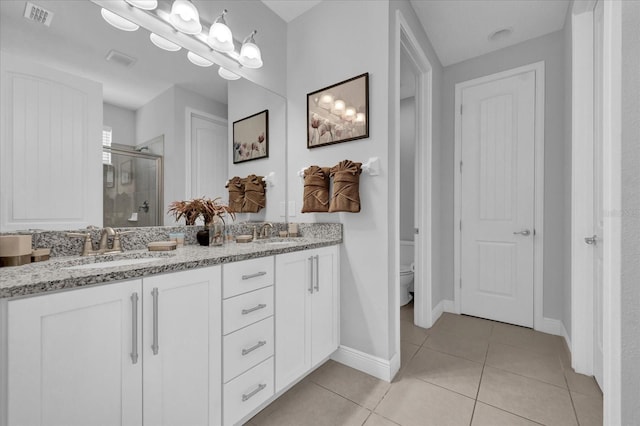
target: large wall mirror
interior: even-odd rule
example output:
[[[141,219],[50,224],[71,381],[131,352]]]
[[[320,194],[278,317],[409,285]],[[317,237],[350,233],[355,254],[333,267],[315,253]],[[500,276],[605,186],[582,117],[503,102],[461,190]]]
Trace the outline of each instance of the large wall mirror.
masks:
[[[133,32],[118,31],[102,19],[99,6],[89,1],[34,1],[54,14],[50,27],[24,18],[26,1],[0,2],[0,47],[4,54],[73,76],[100,83],[102,91],[102,141],[92,139],[86,143],[102,144],[101,185],[92,184],[90,191],[102,193],[103,226],[146,226],[175,224],[173,218],[166,214],[168,203],[201,196],[227,200],[226,180],[234,176],[276,174],[275,185],[267,187],[267,207],[259,213],[240,215],[239,220],[283,221],[286,190],[286,98],[245,79],[227,81],[218,76],[218,66],[199,67],[189,61],[185,50],[171,52],[159,49],[150,42],[149,32],[142,28]],[[233,165],[232,122],[269,109],[269,157]],[[198,2],[198,6],[211,16],[223,5],[233,11],[233,2]],[[69,153],[48,153],[51,162]],[[82,164],[71,163],[71,167],[83,168]],[[46,206],[40,214],[46,216]],[[3,97],[10,96],[5,89]]]

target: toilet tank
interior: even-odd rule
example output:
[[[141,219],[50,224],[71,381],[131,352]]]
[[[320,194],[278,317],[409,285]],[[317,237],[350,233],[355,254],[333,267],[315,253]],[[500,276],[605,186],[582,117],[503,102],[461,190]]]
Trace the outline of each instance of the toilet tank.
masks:
[[[409,265],[415,262],[415,256],[414,241],[400,240],[400,265]]]

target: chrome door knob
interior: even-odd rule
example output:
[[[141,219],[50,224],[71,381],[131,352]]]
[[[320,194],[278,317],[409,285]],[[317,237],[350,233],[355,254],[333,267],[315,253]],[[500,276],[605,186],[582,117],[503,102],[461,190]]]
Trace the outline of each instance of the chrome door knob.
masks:
[[[597,235],[593,235],[592,237],[585,237],[584,239],[586,244],[592,245],[596,245],[598,240]]]
[[[512,233],[515,235],[529,236],[531,233],[531,231],[527,229],[524,229],[526,230],[515,232]]]

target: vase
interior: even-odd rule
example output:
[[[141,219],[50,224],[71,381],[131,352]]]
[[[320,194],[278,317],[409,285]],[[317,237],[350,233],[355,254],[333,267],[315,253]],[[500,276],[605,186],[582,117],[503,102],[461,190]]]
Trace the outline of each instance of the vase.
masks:
[[[218,216],[214,216],[213,220],[208,224],[209,238],[209,246],[220,246],[224,244],[225,225],[223,220]]]
[[[196,233],[196,238],[198,242],[201,246],[209,246],[209,230],[207,229],[203,229],[205,230],[201,230]]]

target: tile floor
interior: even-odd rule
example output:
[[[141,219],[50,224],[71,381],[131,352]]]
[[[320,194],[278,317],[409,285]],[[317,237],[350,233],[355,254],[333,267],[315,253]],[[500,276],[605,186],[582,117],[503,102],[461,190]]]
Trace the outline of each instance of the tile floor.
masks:
[[[332,361],[326,363],[251,419],[248,426],[319,426],[323,425],[406,426],[450,425],[495,426],[543,425],[580,426],[602,425],[602,393],[593,378],[575,373],[570,367],[568,352],[561,338],[524,328],[476,318],[445,313],[430,330],[413,326],[413,308],[411,304],[401,309],[401,370],[391,384]]]

